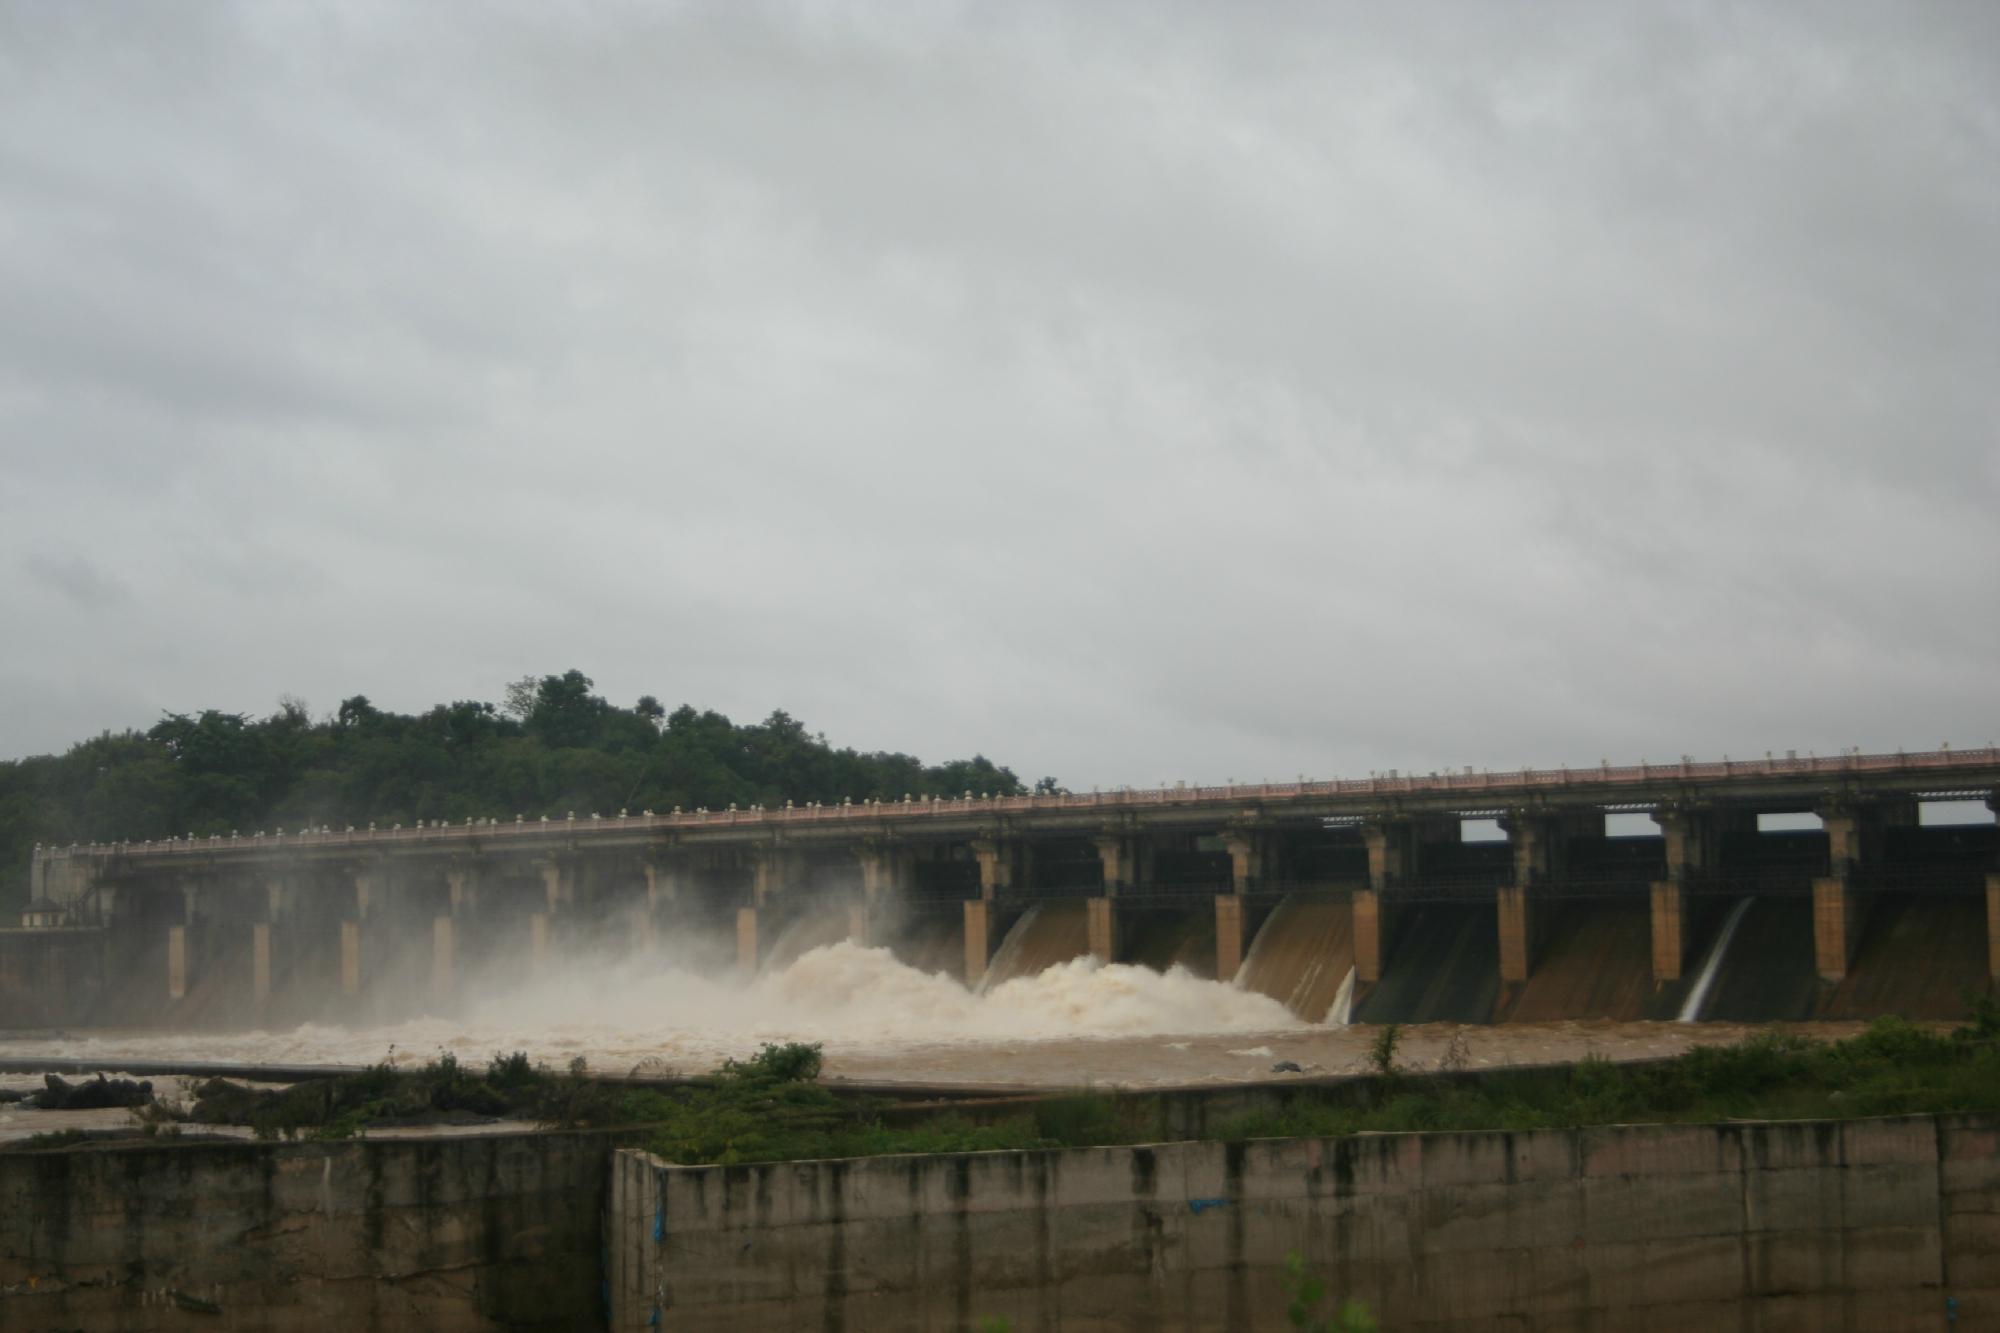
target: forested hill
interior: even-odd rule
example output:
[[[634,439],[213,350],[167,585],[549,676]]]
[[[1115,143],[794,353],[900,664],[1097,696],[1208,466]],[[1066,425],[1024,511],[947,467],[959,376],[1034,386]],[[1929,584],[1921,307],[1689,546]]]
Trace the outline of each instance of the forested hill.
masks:
[[[1014,794],[1026,790],[1013,772],[980,756],[929,766],[906,754],[835,749],[781,710],[752,726],[685,705],[668,714],[651,695],[622,708],[593,693],[593,681],[573,670],[511,685],[502,705],[461,700],[410,716],[378,710],[362,695],[344,701],[333,716],[314,721],[302,703],[288,701],[265,719],[215,711],[169,715],[147,731],[100,735],[61,754],[0,762],[0,913],[24,903],[33,845],[300,828],[565,814],[817,801],[972,791]]]

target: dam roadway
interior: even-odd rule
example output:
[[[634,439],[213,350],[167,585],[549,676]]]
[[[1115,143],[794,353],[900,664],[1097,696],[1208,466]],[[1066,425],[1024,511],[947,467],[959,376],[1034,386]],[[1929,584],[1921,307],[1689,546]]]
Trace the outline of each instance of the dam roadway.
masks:
[[[1920,815],[1927,802],[1997,801],[2000,751],[1986,749],[1492,772],[1461,771],[1347,780],[998,797],[968,794],[747,809],[502,816],[450,824],[260,832],[36,849],[34,896],[66,913],[61,929],[0,931],[0,995],[18,1024],[274,1023],[447,1008],[473,973],[544,966],[558,952],[666,950],[755,973],[841,937],[888,948],[911,965],[987,986],[1085,954],[1235,982],[1278,998],[1307,1020],[1495,1022],[1579,1017],[1776,1019],[1952,1016],[2000,970],[2000,852],[1992,823],[1932,824]]]

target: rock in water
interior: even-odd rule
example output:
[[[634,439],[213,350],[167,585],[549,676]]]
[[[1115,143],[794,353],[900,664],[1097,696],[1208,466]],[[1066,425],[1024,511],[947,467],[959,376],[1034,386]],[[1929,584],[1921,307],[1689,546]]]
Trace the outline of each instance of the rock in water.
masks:
[[[140,1082],[125,1079],[109,1080],[100,1073],[94,1081],[71,1084],[54,1074],[45,1075],[45,1089],[34,1095],[34,1105],[39,1109],[62,1110],[78,1110],[145,1106],[153,1100],[153,1090],[150,1081]]]

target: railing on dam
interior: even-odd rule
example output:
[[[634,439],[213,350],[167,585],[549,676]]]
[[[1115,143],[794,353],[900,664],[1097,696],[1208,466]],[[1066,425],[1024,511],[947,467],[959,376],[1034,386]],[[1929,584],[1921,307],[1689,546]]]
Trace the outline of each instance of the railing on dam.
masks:
[[[139,851],[149,854],[420,843],[722,828],[771,828],[932,820],[973,816],[1095,811],[1128,812],[1168,808],[1293,803],[1332,798],[1467,797],[1498,808],[1513,798],[1587,789],[1614,803],[1621,788],[1638,797],[1661,784],[1724,783],[1757,780],[1907,776],[1916,790],[1954,790],[1951,773],[2000,770],[2000,746],[1971,749],[1708,761],[1487,772],[1462,771],[1283,783],[1235,784],[1010,796],[973,795],[762,807],[579,816],[420,822],[410,827],[330,829],[35,847],[36,861]]]

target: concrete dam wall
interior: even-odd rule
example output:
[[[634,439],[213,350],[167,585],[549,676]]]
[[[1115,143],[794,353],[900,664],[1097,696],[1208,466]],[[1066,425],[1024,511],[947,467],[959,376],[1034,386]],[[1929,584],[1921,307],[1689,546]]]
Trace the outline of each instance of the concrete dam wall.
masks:
[[[842,806],[630,814],[245,834],[37,849],[31,869],[36,894],[95,940],[0,944],[0,991],[33,996],[41,1024],[211,1026],[377,1021],[450,1010],[469,982],[532,972],[560,954],[673,955],[684,965],[756,975],[833,939],[886,948],[910,966],[988,990],[1085,956],[1214,978],[1279,1000],[1308,1022],[1525,1022],[1561,1019],[1953,1017],[2000,972],[2000,829],[1979,806],[2000,807],[2000,750],[1491,774],[1464,773],[1345,782],[994,798],[929,796]]]
[[[1296,1249],[1338,1294],[1366,1301],[1385,1328],[1877,1328],[1992,1327],[2000,1320],[2000,1123],[1988,1117],[1891,1119],[1210,1143],[701,1168],[671,1167],[604,1134],[548,1134],[304,1144],[174,1144],[0,1154],[0,1329],[585,1329],[589,1328],[967,1330],[1000,1316],[1019,1330],[1284,1328],[1282,1259]]]
[[[297,1144],[199,1143],[0,1154],[0,1327],[8,1330],[369,1329],[585,1329],[601,1327],[601,1225],[613,1136],[585,1132]]]
[[[1931,1328],[2000,1326],[2000,1125],[1988,1119],[1917,1117],[1837,1123],[1801,1122],[1212,1143],[702,1168],[672,1167],[641,1151],[616,1154],[606,1245],[613,1329],[965,1330],[997,1317],[1022,1330],[1236,1330],[1286,1327],[1283,1258],[1297,1250],[1337,1294],[1365,1301],[1384,1328],[1499,1329]]]
[[[1301,890],[1278,895],[1214,895],[1185,900],[1053,899],[1006,912],[990,902],[932,904],[883,924],[844,908],[767,914],[766,930],[716,919],[610,934],[587,942],[588,957],[638,967],[645,961],[722,976],[782,971],[814,947],[850,939],[887,948],[903,964],[984,990],[1084,957],[1222,980],[1278,1001],[1307,1023],[1480,1023],[1708,1019],[1734,1022],[1962,1018],[1966,995],[1990,990],[2000,936],[2000,873],[1979,893],[1899,889],[1850,894],[1840,911],[1798,892],[1684,897],[1671,914],[1647,887],[1602,897],[1531,899],[1510,915],[1508,900],[1407,900],[1359,889]],[[62,1026],[279,1029],[303,1023],[386,1024],[421,1013],[453,1014],[460,996],[539,973],[541,939],[525,925],[510,934],[472,917],[428,930],[375,917],[359,923],[327,921],[307,930],[275,925],[0,931],[0,1029]]]

